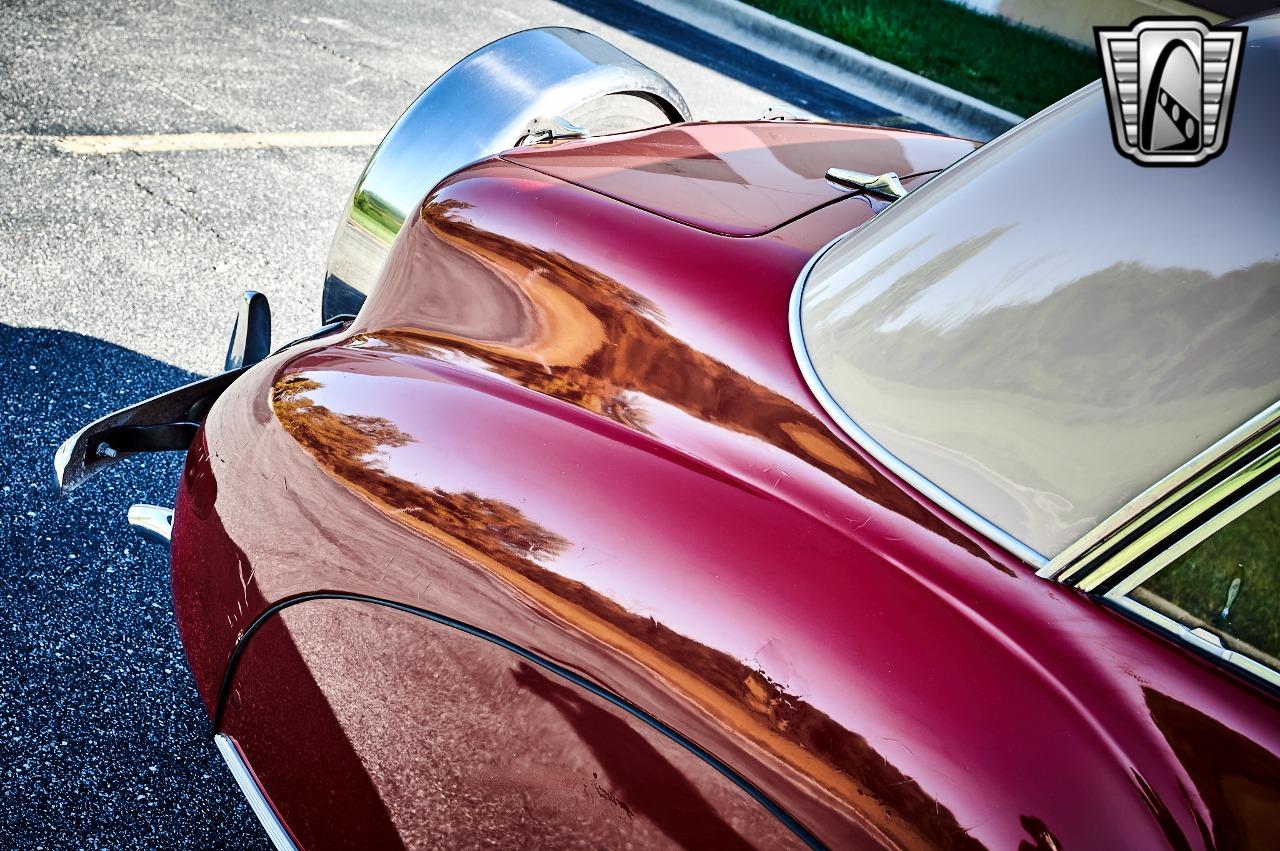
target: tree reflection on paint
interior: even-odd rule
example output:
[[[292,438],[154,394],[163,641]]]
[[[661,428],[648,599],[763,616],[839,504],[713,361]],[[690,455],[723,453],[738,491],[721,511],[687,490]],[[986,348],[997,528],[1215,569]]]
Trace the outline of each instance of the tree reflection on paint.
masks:
[[[372,329],[356,338],[374,339],[391,349],[452,362],[469,359],[474,368],[500,375],[534,391],[564,401],[651,435],[650,401],[668,405],[696,421],[761,440],[973,553],[1005,573],[1009,569],[988,560],[972,540],[938,519],[915,498],[865,462],[808,409],[671,333],[659,305],[621,282],[563,254],[486,230],[472,222],[468,202],[445,198],[425,205],[408,241],[392,254],[387,273],[357,324]]]
[[[879,754],[867,741],[737,658],[695,641],[646,616],[632,612],[583,583],[545,568],[551,558],[571,547],[568,540],[527,517],[515,505],[470,493],[428,488],[389,473],[381,456],[386,448],[406,445],[415,439],[386,418],[336,413],[310,396],[323,384],[305,373],[295,373],[276,380],[271,405],[282,427],[334,477],[385,512],[460,553],[542,604],[555,604],[562,618],[579,611],[576,622],[581,630],[605,642],[609,631],[645,648],[640,660],[656,670],[684,670],[697,678],[693,697],[713,716],[723,713],[714,706],[745,708],[751,727],[740,731],[780,759],[802,769],[847,807],[905,846],[940,845],[956,848],[979,847],[949,811]]]
[[[566,549],[568,541],[524,516],[519,509],[503,501],[485,498],[470,492],[451,492],[438,488],[428,489],[387,472],[380,456],[385,448],[404,446],[415,440],[386,418],[337,413],[307,396],[322,386],[316,379],[296,374],[280,379],[273,391],[272,406],[282,426],[322,464],[340,478],[361,485],[373,497],[400,508],[412,508],[415,514],[448,534],[487,552],[504,552],[517,561],[527,556],[547,559]]]

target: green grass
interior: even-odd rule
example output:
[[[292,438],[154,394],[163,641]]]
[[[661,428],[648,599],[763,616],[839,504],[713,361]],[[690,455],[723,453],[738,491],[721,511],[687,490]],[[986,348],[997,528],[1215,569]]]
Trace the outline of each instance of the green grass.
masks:
[[[1018,25],[942,0],[746,0],[749,4],[923,76],[1024,116],[1029,116],[1100,76],[1095,52],[1049,34]]]
[[[1212,630],[1243,642],[1273,658],[1280,657],[1280,498],[1272,496],[1201,543],[1145,583],[1143,589],[1171,603]],[[1227,619],[1219,617],[1234,579],[1241,583]]]

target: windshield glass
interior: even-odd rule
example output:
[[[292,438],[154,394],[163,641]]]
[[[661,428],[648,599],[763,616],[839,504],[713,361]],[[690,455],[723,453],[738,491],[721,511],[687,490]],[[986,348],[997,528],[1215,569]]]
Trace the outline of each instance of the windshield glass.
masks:
[[[1031,561],[1055,555],[1134,497],[1280,398],[1280,174],[1276,154],[1280,130],[1280,28],[1275,19],[1250,24],[1227,148],[1219,157],[1197,167],[1152,168],[1135,164],[1115,151],[1101,86],[1088,87],[973,154],[833,245],[815,261],[796,294],[793,330],[798,355],[817,396],[851,434],[906,477]]]

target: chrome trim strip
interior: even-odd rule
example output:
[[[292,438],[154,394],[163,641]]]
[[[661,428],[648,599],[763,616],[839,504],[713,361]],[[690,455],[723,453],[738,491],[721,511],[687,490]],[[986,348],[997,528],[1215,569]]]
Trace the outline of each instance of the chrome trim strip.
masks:
[[[168,546],[171,541],[174,512],[172,508],[148,504],[132,504],[128,510],[127,518],[130,525],[137,529],[142,536],[154,542]]]
[[[1266,479],[1280,463],[1280,446],[1272,446],[1260,458],[1250,461],[1186,503],[1152,527],[1118,550],[1102,550],[1100,560],[1087,559],[1072,568],[1072,584],[1084,591],[1093,591],[1123,572],[1132,564],[1140,565],[1134,573],[1149,576],[1181,553],[1217,530],[1256,503],[1255,495],[1258,490],[1268,494],[1272,485]],[[1132,576],[1123,576],[1118,584],[1126,585]],[[1264,484],[1250,489],[1257,479],[1264,479]],[[1088,569],[1081,579],[1075,576]],[[1143,516],[1134,525],[1142,525]],[[1244,495],[1237,499],[1236,495],[1243,491]]]
[[[1175,620],[1128,597],[1123,596],[1112,598],[1108,594],[1108,600],[1117,607],[1160,630],[1171,634],[1173,638],[1197,650],[1245,671],[1275,686],[1280,686],[1280,673],[1242,653],[1224,648],[1218,642],[1208,640],[1195,629],[1189,628]]]
[[[1272,480],[1252,490],[1179,538],[1155,557],[1121,580],[1103,596],[1113,598],[1125,595],[1206,539],[1253,508],[1280,489],[1280,478]],[[1280,447],[1271,451],[1266,468],[1274,467],[1280,460]],[[1096,583],[1091,583],[1088,588],[1083,581],[1077,586],[1086,591],[1096,587]]]
[[[237,784],[277,851],[298,851],[297,846],[259,786],[257,780],[245,761],[238,746],[232,738],[224,734],[215,734],[214,741]]]
[[[1039,576],[1066,582],[1075,576],[1089,561],[1089,555],[1099,552],[1111,541],[1150,515],[1194,488],[1197,483],[1230,465],[1240,448],[1256,443],[1280,425],[1280,401],[1276,401],[1180,467],[1135,497],[1053,558],[1039,572]]]
[[[789,310],[789,329],[793,353],[806,383],[823,408],[849,437],[897,476],[955,517],[1033,567],[1041,568],[1049,561],[1045,556],[970,508],[901,460],[864,430],[842,409],[820,379],[804,344],[801,314],[804,288],[812,269],[828,250],[854,232],[856,228],[828,243],[809,260],[801,271],[791,295]]]

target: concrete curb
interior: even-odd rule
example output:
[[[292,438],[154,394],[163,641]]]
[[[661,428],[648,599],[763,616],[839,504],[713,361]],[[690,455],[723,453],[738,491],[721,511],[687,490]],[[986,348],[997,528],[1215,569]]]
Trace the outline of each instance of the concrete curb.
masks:
[[[945,86],[735,0],[637,0],[644,5],[740,45],[767,58],[791,67],[830,85],[886,107],[949,134],[986,141],[1022,121],[1022,117]]]

